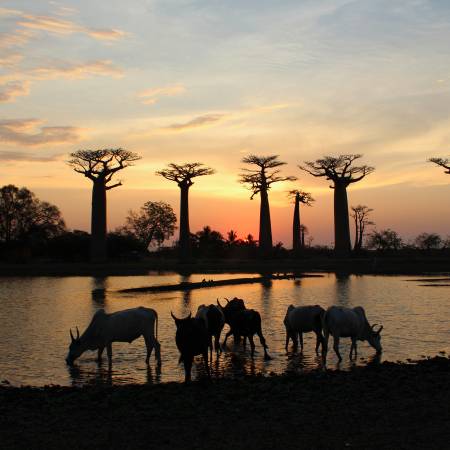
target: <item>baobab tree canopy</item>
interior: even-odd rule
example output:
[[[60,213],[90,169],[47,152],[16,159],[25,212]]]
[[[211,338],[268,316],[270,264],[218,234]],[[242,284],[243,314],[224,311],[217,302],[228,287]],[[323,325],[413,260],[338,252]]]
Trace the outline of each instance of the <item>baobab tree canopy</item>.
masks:
[[[306,205],[307,206],[312,206],[312,203],[316,200],[312,197],[311,193],[295,189],[293,190],[288,191],[288,197],[294,201],[294,204],[297,198],[299,202]]]
[[[68,162],[75,172],[80,173],[93,181],[102,180],[107,190],[120,186],[123,183],[120,181],[112,185],[108,185],[112,180],[115,173],[129,166],[133,165],[133,162],[142,158],[139,155],[121,148],[116,149],[80,150],[70,154],[71,158]]]
[[[304,166],[299,166],[300,169],[305,171],[316,177],[326,177],[326,179],[347,186],[351,183],[358,182],[366,176],[374,171],[374,167],[365,165],[359,166],[352,166],[353,162],[363,156],[362,154],[351,154],[347,155],[340,155],[336,157],[330,156],[326,156],[315,161],[305,161]],[[336,186],[330,186],[333,188]]]
[[[446,174],[450,174],[450,158],[444,158],[434,157],[427,160],[430,162],[432,162],[439,166],[443,167],[445,170],[446,168],[445,172]]]
[[[203,164],[198,162],[188,163],[181,164],[169,163],[167,168],[156,172],[156,174],[162,176],[167,179],[171,181],[175,181],[179,187],[186,186],[190,187],[190,186],[195,183],[191,180],[196,177],[215,174],[215,170],[209,167],[204,166]]]
[[[272,184],[276,182],[287,181],[295,181],[297,178],[293,176],[286,176],[284,177],[279,175],[280,171],[279,169],[269,172],[270,169],[274,169],[287,163],[278,160],[279,155],[273,155],[265,157],[263,156],[257,156],[252,154],[242,159],[243,163],[256,165],[259,168],[253,169],[243,168],[244,173],[240,174],[239,182],[243,184],[248,184],[248,188],[252,191],[251,199],[260,192],[269,190]]]

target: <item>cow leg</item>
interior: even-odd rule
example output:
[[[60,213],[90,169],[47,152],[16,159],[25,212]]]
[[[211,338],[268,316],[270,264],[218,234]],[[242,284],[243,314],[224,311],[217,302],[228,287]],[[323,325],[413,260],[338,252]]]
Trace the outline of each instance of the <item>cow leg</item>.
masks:
[[[285,348],[286,352],[288,351],[288,347],[290,335],[289,331],[286,328],[286,333]]]
[[[353,352],[354,350],[354,355],[356,360],[357,354],[357,343],[356,338],[353,338],[352,336],[351,341],[352,341],[350,349],[350,353],[349,357],[351,361]]]
[[[303,343],[303,333],[301,331],[297,334],[299,334],[299,338],[300,342],[301,353],[303,353],[304,344]]]
[[[108,362],[111,367],[112,363],[112,343],[108,343],[106,347],[107,348],[107,352]]]
[[[338,357],[339,362],[342,361],[342,358],[339,351],[339,336],[335,335],[332,337],[334,338],[334,342],[333,347],[335,352]]]
[[[253,359],[254,356],[255,346],[253,338],[253,336],[249,336],[249,340],[251,349],[251,358]]]
[[[185,383],[187,383],[191,381],[191,371],[193,360],[193,356],[190,355],[188,356],[183,357],[183,361],[185,372]]]
[[[246,348],[246,342],[247,338],[245,335],[243,338],[243,345],[244,351]]]
[[[264,359],[266,360],[270,360],[271,358],[268,353],[267,351],[267,347],[266,342],[261,330],[260,329],[257,333],[261,344],[263,346],[264,352]]]
[[[210,335],[209,338],[209,347],[210,355],[210,359],[212,362],[212,358],[213,346],[212,335]]]
[[[153,343],[155,350],[155,357],[158,366],[161,366],[161,350],[160,352],[161,347],[159,341],[155,338],[153,338]]]
[[[218,354],[222,351],[220,343],[220,333],[217,333],[214,337],[214,347],[217,354]]]
[[[324,334],[322,340],[322,356],[323,362],[326,362],[326,358],[328,349],[329,333],[328,329],[326,330],[324,330]]]
[[[153,350],[154,343],[152,337],[148,336],[144,336],[144,338],[146,346],[147,351],[146,362],[147,366],[149,364],[149,360],[151,356],[151,354]]]
[[[321,332],[317,331],[315,331],[316,335],[316,344],[315,351],[317,355],[319,352],[319,350],[318,352],[321,342],[323,347],[323,338]]]
[[[98,363],[101,363],[102,359],[102,355],[104,350],[104,347],[99,347],[98,350],[98,354],[97,359]]]
[[[226,347],[226,344],[228,337],[232,335],[233,334],[231,330],[231,329],[226,333],[222,346],[225,347]]]
[[[208,349],[205,349],[207,350],[203,352],[203,358],[205,366],[206,371],[209,379],[210,378],[211,378],[209,366],[208,361]],[[212,356],[211,357],[211,362],[212,360]],[[210,354],[212,355],[212,353]]]

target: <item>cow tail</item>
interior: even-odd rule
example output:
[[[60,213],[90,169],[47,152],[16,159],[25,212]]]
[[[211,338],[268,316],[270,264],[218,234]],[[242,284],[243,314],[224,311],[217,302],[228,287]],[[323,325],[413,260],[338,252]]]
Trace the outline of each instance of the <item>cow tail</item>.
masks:
[[[155,339],[158,340],[158,315],[156,311],[154,311],[155,313],[155,323],[156,321],[155,330]]]

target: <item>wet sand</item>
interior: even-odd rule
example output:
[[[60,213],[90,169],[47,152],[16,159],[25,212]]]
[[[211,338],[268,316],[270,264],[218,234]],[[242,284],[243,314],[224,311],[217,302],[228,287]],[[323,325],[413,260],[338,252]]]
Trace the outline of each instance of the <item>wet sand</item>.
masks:
[[[318,371],[302,375],[260,376],[237,379],[201,380],[186,386],[177,382],[158,385],[90,386],[79,388],[47,387],[43,388],[23,388],[0,387],[0,441],[2,449],[22,448],[63,449],[106,448],[119,449],[149,448],[230,449],[403,449],[447,449],[450,441],[450,358],[436,357],[413,364],[383,363],[345,371]]]

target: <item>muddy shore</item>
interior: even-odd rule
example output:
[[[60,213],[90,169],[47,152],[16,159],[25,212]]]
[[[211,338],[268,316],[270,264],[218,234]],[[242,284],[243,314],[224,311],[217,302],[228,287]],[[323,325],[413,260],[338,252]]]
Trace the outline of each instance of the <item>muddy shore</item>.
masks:
[[[227,379],[197,381],[187,386],[180,384],[109,386],[22,388],[0,387],[0,440],[2,449],[22,448],[63,449],[107,448],[118,449],[150,448],[157,449],[327,449],[447,449],[450,441],[450,358],[436,357],[413,364],[384,363],[355,369],[348,372],[319,371],[297,376],[249,377],[237,380]]]

